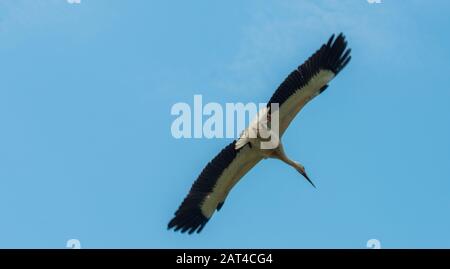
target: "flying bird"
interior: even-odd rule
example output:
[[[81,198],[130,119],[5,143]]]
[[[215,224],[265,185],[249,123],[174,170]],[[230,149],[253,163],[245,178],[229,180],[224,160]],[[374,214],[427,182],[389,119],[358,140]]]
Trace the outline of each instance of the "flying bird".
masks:
[[[351,58],[344,35],[340,33],[336,38],[333,34],[326,44],[322,45],[309,59],[293,71],[289,75],[280,85],[270,99],[265,109],[259,112],[256,120],[252,121],[239,137],[227,146],[212,160],[206,166],[193,184],[188,194],[183,201],[168,225],[168,229],[189,233],[200,232],[215,212],[221,209],[227,196],[235,184],[262,159],[271,158],[279,159],[295,169],[302,175],[314,186],[307,174],[303,165],[287,157],[280,139],[291,122],[302,108],[312,99],[327,89],[329,83],[349,62]],[[261,148],[261,142],[265,140],[258,133],[263,129],[267,132],[271,124],[271,116],[278,112],[278,119],[279,125],[278,134],[269,133],[273,136],[278,135],[275,141],[274,148]],[[277,104],[279,108],[275,111],[271,111],[272,104]]]

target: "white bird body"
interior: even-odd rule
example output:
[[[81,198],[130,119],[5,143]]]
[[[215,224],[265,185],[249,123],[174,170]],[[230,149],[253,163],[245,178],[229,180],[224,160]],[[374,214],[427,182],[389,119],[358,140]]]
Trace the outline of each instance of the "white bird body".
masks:
[[[208,163],[192,186],[188,194],[176,212],[174,217],[169,223],[168,228],[174,228],[183,232],[200,232],[216,210],[220,210],[226,198],[231,190],[241,178],[261,160],[267,158],[276,158],[295,168],[301,174],[314,186],[307,175],[304,166],[288,158],[285,152],[281,139],[289,125],[298,113],[308,102],[321,93],[328,87],[328,83],[345,67],[350,60],[350,49],[346,49],[347,43],[341,33],[335,40],[333,36],[303,64],[293,71],[278,88],[269,101],[267,107],[261,109],[256,117],[242,133],[240,137],[222,150],[213,160]]]

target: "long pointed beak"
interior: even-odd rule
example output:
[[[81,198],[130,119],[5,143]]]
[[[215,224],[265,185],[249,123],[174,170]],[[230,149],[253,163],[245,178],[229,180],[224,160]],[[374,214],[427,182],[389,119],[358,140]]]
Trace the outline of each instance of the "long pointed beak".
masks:
[[[315,188],[316,188],[315,184],[312,182],[306,173],[307,172],[301,171],[301,173],[311,185]]]

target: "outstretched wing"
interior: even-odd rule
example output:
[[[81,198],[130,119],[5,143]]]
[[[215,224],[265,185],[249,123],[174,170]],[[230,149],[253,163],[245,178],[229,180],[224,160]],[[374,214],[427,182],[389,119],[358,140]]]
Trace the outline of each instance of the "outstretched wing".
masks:
[[[336,39],[332,36],[326,44],[325,44],[317,51],[304,63],[292,72],[277,89],[269,101],[268,106],[274,103],[278,103],[279,107],[279,128],[281,137],[293,119],[302,108],[312,99],[324,91],[328,87],[328,83],[347,65],[351,58],[350,54],[351,50],[347,48],[347,43],[342,32]]]
[[[236,140],[222,150],[212,161],[208,163],[192,186],[188,194],[176,212],[175,215],[168,225],[168,229],[174,228],[175,231],[187,232],[192,233],[196,231],[200,232],[204,227],[215,211],[220,209],[223,204],[226,197],[234,185],[254,166],[262,159],[256,152],[251,150],[248,145],[236,150],[235,147]]]

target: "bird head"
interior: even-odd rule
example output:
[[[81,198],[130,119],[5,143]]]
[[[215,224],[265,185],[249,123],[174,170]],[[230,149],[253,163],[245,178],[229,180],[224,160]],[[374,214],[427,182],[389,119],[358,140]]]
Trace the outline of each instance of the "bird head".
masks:
[[[299,173],[303,175],[308,182],[315,188],[316,188],[315,184],[311,181],[308,175],[307,175],[305,167],[301,164],[300,163],[296,163],[298,164],[298,169]]]

